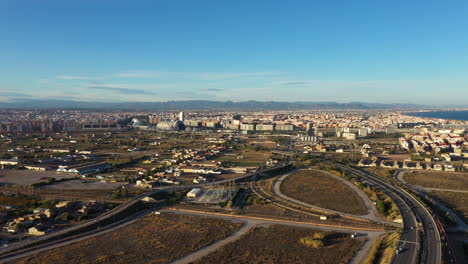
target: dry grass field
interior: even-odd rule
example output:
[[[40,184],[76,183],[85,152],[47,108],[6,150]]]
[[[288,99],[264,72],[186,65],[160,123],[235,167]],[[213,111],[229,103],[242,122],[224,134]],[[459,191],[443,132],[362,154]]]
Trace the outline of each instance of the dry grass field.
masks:
[[[128,198],[122,198],[116,199],[112,198],[113,189],[92,189],[92,188],[88,190],[84,189],[63,189],[37,188],[33,190],[30,188],[17,188],[9,186],[0,186],[0,192],[8,194],[17,194],[32,195],[40,197],[43,199],[51,199],[74,200],[95,200],[111,202],[116,203],[120,203],[125,202]],[[134,188],[128,188],[129,197],[137,194],[138,189]]]
[[[444,191],[432,191],[431,190],[430,195],[440,200],[445,203],[445,204],[456,212],[459,216],[463,217],[464,221],[468,223],[468,193],[464,193]]]
[[[241,152],[236,155],[226,155],[216,158],[216,160],[221,161],[228,161],[233,163],[237,166],[259,166],[261,165],[270,158],[271,154],[267,152],[247,151],[245,152]],[[238,159],[239,156],[242,156],[242,159]]]
[[[261,204],[257,205],[249,205],[244,207],[240,210],[241,214],[261,217],[272,218],[277,218],[293,220],[298,221],[303,221],[307,220],[309,221],[313,220],[317,220],[317,217],[303,213],[301,213],[278,207],[271,204]]]
[[[367,208],[357,193],[339,180],[332,177],[322,172],[310,170],[301,170],[294,173],[285,179],[281,185],[281,192],[288,196],[307,203],[324,208],[346,213],[358,215],[363,215],[367,214]]]
[[[348,263],[351,258],[363,244],[363,240],[356,240],[351,238],[347,235],[335,233],[327,233],[327,237],[324,240],[324,246],[320,248],[314,248],[306,246],[300,242],[301,238],[313,235],[317,230],[302,228],[280,226],[278,225],[269,227],[259,227],[255,228],[238,240],[203,258],[195,262],[197,264],[216,263],[221,264],[237,264],[260,263],[264,264],[283,263],[290,263],[299,264],[303,263],[332,264]]]
[[[169,215],[159,215],[147,217],[122,229],[108,233],[73,244],[43,252],[20,260],[15,263],[62,263],[75,264],[96,263],[100,264],[109,263],[115,264],[132,263],[168,263],[178,259],[192,252],[227,236],[238,229],[241,225],[222,220],[189,216]]]
[[[255,214],[269,216],[282,216],[284,215],[286,210],[284,209],[279,208],[275,206],[267,204],[251,204],[253,205],[248,205],[244,207],[243,207],[241,212],[247,214]]]
[[[393,175],[394,170],[392,169],[383,168],[377,167],[369,167],[371,168],[366,168],[364,169],[372,173],[377,175],[378,176],[385,178],[391,178]]]
[[[404,177],[405,181],[412,185],[416,185],[429,188],[453,189],[456,190],[468,190],[468,173],[447,172],[423,171],[425,172],[416,171],[418,172],[406,173]]]

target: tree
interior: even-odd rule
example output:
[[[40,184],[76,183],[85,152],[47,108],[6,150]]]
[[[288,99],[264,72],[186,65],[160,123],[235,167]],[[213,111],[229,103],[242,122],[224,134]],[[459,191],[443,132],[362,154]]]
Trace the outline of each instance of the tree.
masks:
[[[117,199],[121,198],[121,194],[120,190],[121,189],[117,190],[112,193],[112,197],[113,199]]]
[[[47,183],[50,184],[55,182],[57,180],[53,177],[49,177],[47,180]]]
[[[121,197],[124,198],[128,197],[128,189],[127,188],[123,188],[119,190],[121,190]]]
[[[3,159],[11,159],[14,157],[9,153],[5,153],[0,157]]]
[[[385,205],[384,201],[380,200],[377,200],[376,204],[377,210],[378,210],[380,214],[385,215],[386,215],[386,212]]]
[[[70,214],[67,212],[62,213],[59,217],[58,215],[55,219],[57,221],[68,221],[66,220],[70,219]]]

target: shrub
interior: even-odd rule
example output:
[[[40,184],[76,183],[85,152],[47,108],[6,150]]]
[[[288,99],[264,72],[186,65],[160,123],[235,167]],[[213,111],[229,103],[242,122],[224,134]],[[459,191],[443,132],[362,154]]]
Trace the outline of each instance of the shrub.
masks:
[[[39,206],[43,208],[51,209],[55,208],[56,202],[53,200],[43,200],[39,202]]]
[[[385,215],[386,215],[385,205],[384,201],[380,200],[377,200],[376,205],[377,208],[380,214]]]
[[[121,194],[120,191],[114,191],[112,194],[112,198],[115,199],[117,199],[121,198]]]
[[[319,239],[315,239],[312,237],[304,237],[300,239],[300,242],[305,245],[314,248],[320,248],[324,246],[324,245],[323,241]]]
[[[325,233],[314,233],[314,235],[312,237],[315,239],[323,240],[326,236]]]
[[[261,204],[261,200],[259,198],[255,198],[253,201],[254,206],[255,205],[257,205]]]
[[[56,180],[54,177],[48,177],[47,182],[49,184],[51,184],[57,181]]]
[[[57,221],[66,221],[71,218],[70,214],[67,212],[62,213],[59,217],[58,215],[55,219]]]

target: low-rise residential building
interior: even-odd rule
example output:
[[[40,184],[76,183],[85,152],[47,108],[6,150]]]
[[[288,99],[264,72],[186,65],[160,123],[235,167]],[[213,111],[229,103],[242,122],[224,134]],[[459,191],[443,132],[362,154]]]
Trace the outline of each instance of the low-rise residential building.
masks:
[[[282,131],[292,131],[294,130],[294,126],[291,124],[278,124],[275,126],[275,130]]]

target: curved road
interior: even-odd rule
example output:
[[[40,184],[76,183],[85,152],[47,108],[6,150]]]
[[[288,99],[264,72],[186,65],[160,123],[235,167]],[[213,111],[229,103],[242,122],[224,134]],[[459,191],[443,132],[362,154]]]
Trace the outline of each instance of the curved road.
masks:
[[[415,186],[408,183],[404,180],[404,176],[408,171],[399,170],[394,174],[394,178],[401,183],[414,190],[418,192],[418,194],[429,200],[433,199],[427,195],[426,191],[429,191],[434,190],[439,191],[447,191],[464,192],[468,192],[468,191],[458,190],[445,189],[431,188],[427,188],[419,186]],[[445,206],[441,203],[436,201],[435,205],[440,208],[447,213],[453,218],[457,225],[457,227],[455,228],[451,228],[451,230],[456,230],[461,231],[468,232],[468,224],[464,222],[464,220],[457,214],[452,210]]]
[[[20,252],[23,248],[34,247],[38,247],[37,245],[41,243],[47,243],[46,240],[58,239],[58,237],[64,236],[71,232],[91,227],[102,220],[111,219],[116,215],[126,210],[137,203],[143,198],[154,194],[163,190],[181,189],[188,188],[193,188],[225,183],[245,179],[260,173],[291,165],[291,163],[281,163],[271,168],[265,169],[261,169],[256,172],[243,175],[233,178],[199,184],[177,185],[158,187],[150,192],[139,195],[133,198],[127,202],[118,206],[112,210],[101,215],[93,219],[77,225],[61,230],[57,231],[38,237],[34,237],[11,245],[7,248],[0,249],[0,260],[2,255],[10,254],[9,252],[20,250]]]
[[[281,184],[292,172],[281,176],[274,182],[273,189],[274,194],[284,199],[297,204],[313,209],[326,212],[328,213],[341,215],[353,218],[360,218],[373,221],[380,222],[388,224],[388,222],[382,219],[377,215],[372,202],[362,191],[353,184],[340,177],[330,173],[324,171],[318,170],[314,170],[325,173],[329,176],[341,181],[349,187],[354,190],[357,195],[358,195],[365,205],[368,211],[368,215],[354,215],[341,212],[312,205],[308,203],[303,202],[288,196],[282,193],[280,188]]]
[[[371,229],[347,227],[305,222],[281,220],[270,218],[265,218],[244,216],[216,213],[179,209],[162,209],[160,213],[169,213],[185,215],[191,215],[203,217],[212,217],[232,221],[241,221],[245,223],[243,227],[229,236],[190,254],[172,263],[175,264],[190,263],[205,256],[230,243],[235,241],[240,238],[249,231],[252,227],[260,225],[269,225],[274,224],[310,228],[319,228],[322,230],[346,232],[347,233],[360,233],[361,238],[366,238],[365,243],[352,259],[351,263],[356,264],[363,263],[375,240],[386,231],[379,229]],[[120,228],[136,222],[149,213],[145,212],[136,216],[132,216],[128,221],[125,219],[111,227],[97,231],[93,231],[73,237],[67,238],[62,241],[54,241],[28,250],[2,259],[2,263],[25,257],[38,253],[78,242],[110,232],[115,231]]]
[[[366,239],[364,244],[355,255],[350,262],[352,264],[360,264],[364,262],[370,251],[375,240],[382,234],[386,232],[383,230],[368,230],[357,228],[348,228],[344,227],[313,223],[295,221],[281,220],[269,218],[244,216],[214,213],[190,210],[176,209],[160,210],[165,213],[173,212],[171,213],[180,214],[219,218],[227,220],[239,219],[247,223],[244,227],[244,229],[241,234],[234,233],[232,238],[230,237],[224,238],[228,240],[226,243],[223,243],[224,239],[191,254],[173,263],[174,264],[190,263],[189,260],[194,261],[216,250],[225,245],[238,239],[252,227],[260,225],[268,225],[275,224],[308,228],[319,228],[322,230],[346,232],[347,233],[359,233],[360,237],[356,239]],[[217,243],[221,241],[221,245]],[[236,232],[241,232],[240,230]]]
[[[196,214],[204,216],[212,216],[231,220],[238,219],[247,223],[241,230],[222,240],[191,254],[175,263],[187,263],[194,260],[206,255],[220,247],[238,239],[249,230],[252,226],[260,224],[279,224],[306,227],[313,227],[328,230],[348,232],[365,232],[368,238],[363,246],[353,258],[352,263],[362,263],[370,250],[374,241],[385,231],[381,229],[371,229],[352,227],[327,225],[323,224],[271,219],[245,216],[243,217],[239,216],[216,214],[204,212],[199,212],[174,210],[170,210],[171,212],[187,214]],[[93,230],[86,233],[57,240],[45,243],[12,253],[5,253],[2,261],[8,261],[23,257],[43,251],[73,243],[111,231],[135,222],[146,214],[140,214],[119,221],[109,226],[97,231]],[[176,188],[187,188],[215,184],[251,177],[256,173],[248,175],[244,175],[235,179],[231,179],[205,184],[198,184],[179,186],[171,186],[161,187],[153,191],[149,194],[144,194],[137,197],[116,209],[113,213],[109,212],[100,217],[105,218],[111,217],[116,212],[120,212],[127,208],[141,199],[146,196],[161,190]],[[93,224],[100,220],[96,218],[84,224]],[[70,229],[55,232],[55,236],[59,233],[69,231]],[[83,226],[70,228],[74,230]],[[15,248],[10,248],[6,251],[10,251]],[[36,241],[31,241],[28,243],[33,243]],[[164,210],[166,213],[168,210]]]
[[[394,175],[395,179],[407,186],[419,191],[444,191],[451,192],[468,193],[468,190],[449,189],[437,188],[425,187],[417,185],[418,186],[407,183],[405,179],[404,178],[404,174],[409,171],[402,170],[398,170]]]
[[[403,232],[400,239],[399,247],[402,248],[401,252],[395,256],[392,263],[417,263],[419,253],[421,253],[419,263],[432,264],[438,264],[442,263],[442,252],[440,235],[434,220],[428,210],[416,199],[410,194],[404,190],[388,182],[377,176],[370,173],[361,171],[341,164],[335,164],[335,166],[351,173],[359,177],[363,177],[382,190],[393,199],[400,209],[403,219],[404,225]],[[420,238],[417,225],[421,225],[423,234]]]

